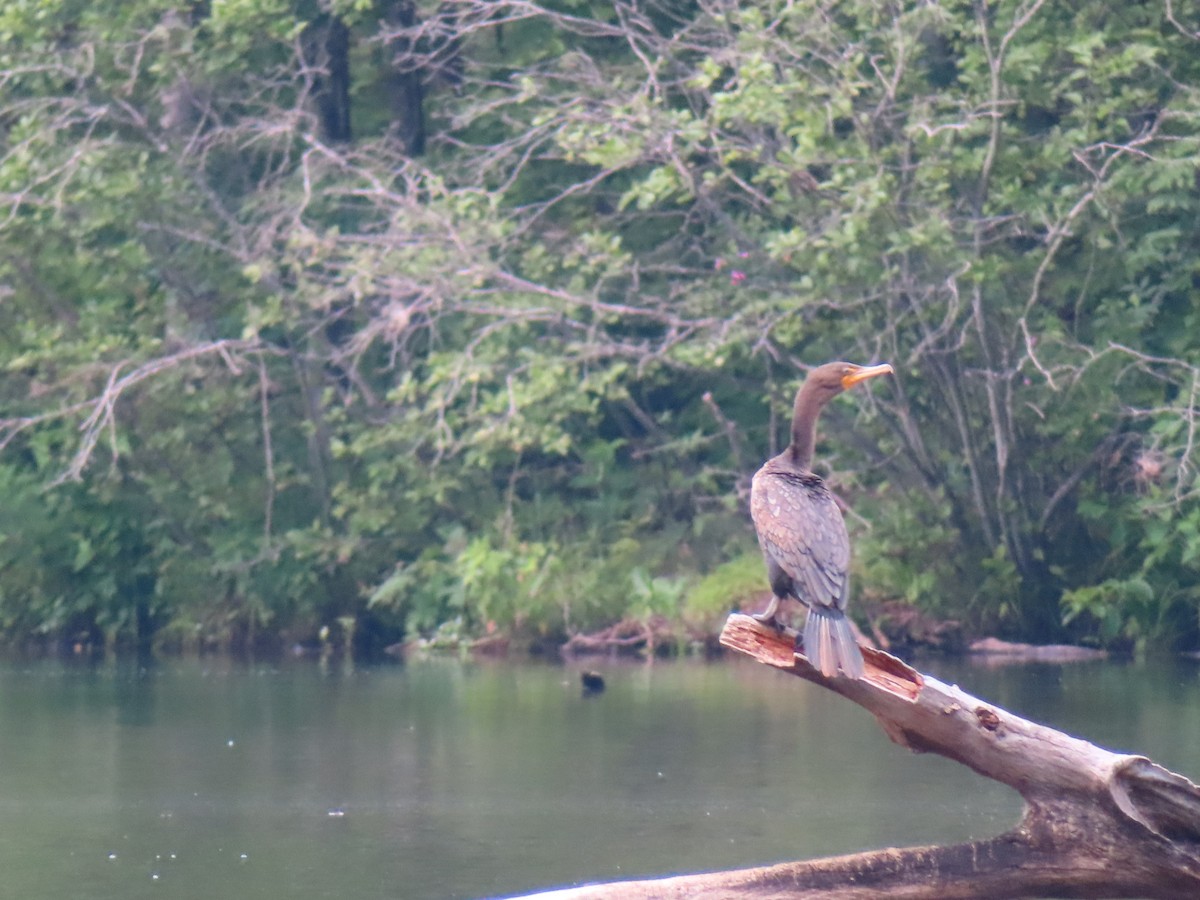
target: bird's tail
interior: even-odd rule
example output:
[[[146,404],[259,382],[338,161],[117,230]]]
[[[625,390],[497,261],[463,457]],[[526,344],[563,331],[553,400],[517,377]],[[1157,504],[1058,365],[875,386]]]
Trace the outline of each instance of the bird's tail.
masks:
[[[809,609],[803,633],[804,651],[811,664],[826,677],[834,677],[839,669],[850,679],[860,679],[864,672],[863,657],[849,622],[842,609],[813,605]]]

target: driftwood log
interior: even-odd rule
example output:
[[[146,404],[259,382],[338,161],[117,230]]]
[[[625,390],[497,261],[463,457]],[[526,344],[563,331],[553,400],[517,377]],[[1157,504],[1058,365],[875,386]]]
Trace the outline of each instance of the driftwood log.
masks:
[[[733,871],[584,886],[533,895],[542,900],[635,900],[639,898],[714,898],[718,897],[943,900],[982,898],[1200,898],[1200,789],[1188,780],[1140,756],[1116,754],[1022,718],[917,671],[884,652],[864,648],[867,672],[862,680],[824,679],[792,646],[792,641],[748,616],[730,615],[720,639],[724,646],[833,691],[871,711],[892,741],[917,752],[938,753],[1017,790],[1025,800],[1024,813],[1015,828],[994,838],[953,845],[871,851],[851,855]]]

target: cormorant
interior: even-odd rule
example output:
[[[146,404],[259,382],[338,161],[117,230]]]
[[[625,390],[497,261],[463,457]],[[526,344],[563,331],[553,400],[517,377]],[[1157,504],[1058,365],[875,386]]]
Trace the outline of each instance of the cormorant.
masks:
[[[768,460],[753,476],[750,507],[774,595],[767,609],[754,618],[778,625],[776,617],[782,598],[791,597],[809,607],[803,634],[803,649],[812,665],[828,678],[840,670],[851,679],[861,678],[864,670],[862,654],[844,612],[848,597],[849,539],[840,510],[822,479],[810,470],[820,409],[835,396],[862,381],[893,372],[891,365],[860,366],[844,362],[831,362],[812,370],[796,395],[790,445],[780,454]]]

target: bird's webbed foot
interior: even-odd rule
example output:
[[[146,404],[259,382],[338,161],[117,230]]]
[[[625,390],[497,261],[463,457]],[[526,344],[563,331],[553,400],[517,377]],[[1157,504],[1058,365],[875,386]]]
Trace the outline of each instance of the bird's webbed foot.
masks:
[[[798,643],[800,642],[800,633],[795,629],[784,624],[777,616],[781,603],[779,596],[773,596],[767,608],[762,613],[752,614],[751,618],[757,621],[772,627],[782,636],[792,638]]]
[[[766,609],[760,613],[752,614],[752,618],[761,623],[771,625],[780,631],[783,627],[782,623],[777,619],[777,615],[780,605],[780,599],[777,595],[773,595]]]

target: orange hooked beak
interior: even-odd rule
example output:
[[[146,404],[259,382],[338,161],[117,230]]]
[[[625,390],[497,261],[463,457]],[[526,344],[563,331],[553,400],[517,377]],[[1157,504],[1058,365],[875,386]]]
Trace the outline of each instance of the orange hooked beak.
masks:
[[[883,364],[872,366],[852,366],[848,372],[841,379],[843,389],[848,389],[862,381],[879,376],[894,373],[893,367],[889,364]]]

